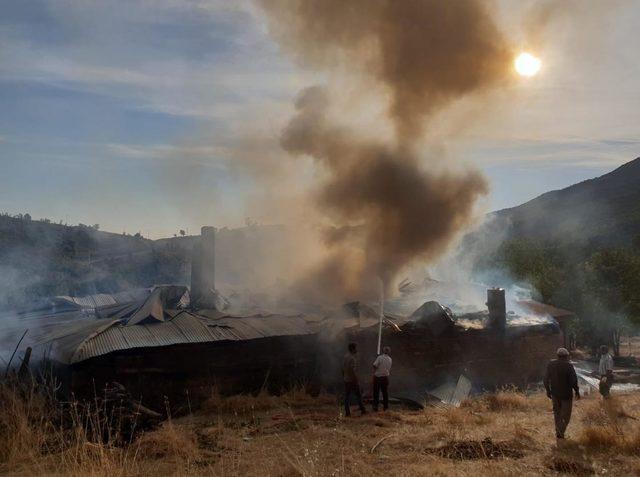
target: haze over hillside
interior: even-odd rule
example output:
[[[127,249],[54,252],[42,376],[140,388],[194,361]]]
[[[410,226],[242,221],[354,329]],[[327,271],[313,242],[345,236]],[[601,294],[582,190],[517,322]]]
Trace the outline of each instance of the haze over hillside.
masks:
[[[149,241],[140,235],[115,234],[98,230],[98,226],[66,225],[45,220],[33,220],[28,214],[0,215],[0,305],[25,306],[40,298],[58,295],[84,295],[98,293],[112,293],[132,288],[147,287],[159,284],[188,284],[190,280],[191,251],[200,236],[182,236]],[[221,288],[258,288],[276,283],[284,277],[291,266],[291,236],[283,226],[251,226],[235,229],[220,228],[216,238],[216,264],[217,286]]]
[[[503,238],[524,238],[609,246],[614,245],[627,246],[640,234],[640,157],[602,176],[581,182],[564,189],[548,192],[530,201],[515,207],[501,210],[491,214],[496,220],[490,226],[494,234],[505,234]]]
[[[6,215],[0,216],[0,264],[2,292],[0,302],[18,304],[34,298],[59,294],[80,294],[116,292],[126,288],[165,283],[188,284],[191,250],[198,236],[175,237],[153,241],[140,237],[99,231],[96,226],[67,226],[43,220],[33,220],[26,214],[13,217]],[[561,190],[548,192],[522,205],[489,214],[494,218],[464,240],[467,251],[479,250],[485,255],[487,247],[495,248],[506,239],[528,239],[578,245],[613,246],[627,246],[640,236],[640,157],[603,176],[582,182]],[[254,288],[280,281],[291,267],[293,258],[285,252],[290,248],[291,235],[284,226],[253,226],[237,229],[220,229],[217,241],[217,273],[220,286]],[[474,239],[481,236],[483,240],[474,244]]]

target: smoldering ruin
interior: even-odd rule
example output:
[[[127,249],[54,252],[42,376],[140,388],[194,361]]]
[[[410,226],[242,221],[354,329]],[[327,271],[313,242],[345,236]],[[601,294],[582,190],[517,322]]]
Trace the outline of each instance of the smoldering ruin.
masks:
[[[640,471],[640,160],[637,150],[634,70],[640,2],[568,0],[156,0],[144,2],[25,0],[2,10],[0,76],[8,118],[0,122],[0,180],[6,190],[0,201],[0,474],[73,476],[252,475],[468,475],[627,474]]]
[[[473,390],[479,391],[511,384],[523,387],[540,380],[547,357],[563,342],[563,332],[557,320],[544,312],[545,305],[537,304],[538,310],[522,317],[507,310],[504,289],[487,290],[487,309],[458,314],[434,300],[427,300],[415,310],[410,308],[416,292],[386,301],[381,317],[378,303],[352,302],[336,308],[321,309],[288,304],[289,310],[250,312],[241,296],[224,297],[215,289],[215,229],[204,226],[199,243],[193,247],[192,286],[162,285],[146,289],[135,289],[112,295],[102,294],[80,297],[56,296],[31,309],[3,311],[3,348],[11,348],[19,341],[19,357],[29,360],[33,369],[42,369],[43,364],[56,375],[64,393],[87,397],[115,381],[146,405],[163,407],[165,398],[178,405],[188,399],[192,405],[216,392],[227,394],[258,392],[263,388],[275,393],[302,384],[312,391],[340,389],[339,361],[348,342],[358,343],[362,370],[376,355],[380,322],[382,342],[394,350],[393,398],[424,405],[432,401],[454,402]],[[533,310],[534,302],[522,304]],[[561,324],[565,317],[558,313]]]
[[[451,157],[424,157],[422,147],[438,114],[461,99],[484,97],[510,81],[512,50],[485,1],[461,0],[456,2],[363,0],[352,1],[347,9],[340,1],[286,0],[260,0],[271,35],[297,65],[341,79],[338,86],[331,81],[302,89],[294,103],[295,111],[279,137],[283,154],[312,162],[317,174],[308,198],[313,205],[313,218],[324,239],[325,251],[290,289],[288,306],[265,301],[261,306],[246,307],[247,297],[240,293],[226,297],[216,289],[215,230],[206,226],[192,256],[190,286],[171,285],[80,297],[55,297],[31,309],[8,312],[7,322],[14,328],[3,335],[5,348],[15,343],[51,365],[66,391],[81,395],[116,380],[145,402],[157,402],[166,396],[175,401],[210,393],[213,385],[222,393],[252,392],[265,387],[275,392],[294,383],[304,383],[312,388],[335,389],[340,381],[337,360],[348,341],[358,343],[363,368],[378,351],[380,341],[394,349],[394,394],[423,404],[429,395],[448,401],[474,389],[494,388],[506,384],[525,385],[540,379],[542,363],[564,339],[557,320],[543,312],[534,319],[509,313],[503,289],[487,290],[487,308],[461,315],[429,297],[428,289],[394,300],[391,294],[399,274],[417,261],[431,261],[442,254],[461,231],[473,221],[476,201],[488,192],[487,182],[476,169],[451,163]],[[366,131],[349,117],[340,89],[350,89],[355,104],[371,102],[384,105],[376,115],[378,131]]]

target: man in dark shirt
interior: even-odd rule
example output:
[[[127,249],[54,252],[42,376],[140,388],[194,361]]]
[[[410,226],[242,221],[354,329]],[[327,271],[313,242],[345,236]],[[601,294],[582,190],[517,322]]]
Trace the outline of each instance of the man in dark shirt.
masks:
[[[366,414],[366,411],[362,401],[361,393],[357,373],[357,348],[355,343],[350,343],[348,346],[348,351],[343,360],[342,371],[345,388],[344,408],[346,417],[350,416],[350,399],[351,393],[355,395],[361,414]]]
[[[564,434],[570,420],[572,409],[572,403],[574,392],[576,399],[580,399],[579,389],[575,370],[569,359],[569,352],[564,348],[557,349],[557,359],[549,361],[544,379],[544,384],[548,397],[552,400],[556,432],[557,439],[564,439]]]

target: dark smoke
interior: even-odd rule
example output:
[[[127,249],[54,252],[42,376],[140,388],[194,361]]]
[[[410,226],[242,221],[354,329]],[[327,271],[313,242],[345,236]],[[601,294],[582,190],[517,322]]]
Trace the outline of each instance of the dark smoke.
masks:
[[[363,79],[373,78],[387,90],[389,126],[395,131],[395,143],[365,139],[353,130],[336,123],[328,116],[332,105],[330,91],[318,86],[303,90],[296,102],[296,114],[283,133],[281,144],[290,154],[311,156],[320,166],[324,174],[316,199],[318,207],[334,225],[328,234],[331,255],[305,284],[337,299],[361,298],[371,291],[378,276],[387,283],[403,268],[418,258],[431,259],[443,252],[455,234],[471,221],[475,200],[489,190],[479,172],[437,173],[424,168],[415,150],[425,126],[434,114],[458,98],[486,91],[508,80],[512,55],[483,2],[475,0],[442,1],[438,0],[262,0],[262,4],[269,15],[272,33],[284,48],[304,65],[363,75]]]
[[[344,128],[339,128],[329,123],[325,113],[329,103],[323,88],[313,87],[302,92],[296,103],[297,113],[282,135],[282,145],[289,153],[310,155],[330,171],[329,177],[320,190],[317,199],[319,206],[342,228],[329,230],[327,242],[338,250],[332,260],[323,266],[323,283],[339,287],[335,291],[356,295],[372,288],[371,279],[383,278],[387,282],[404,266],[417,257],[429,259],[442,252],[454,234],[471,219],[472,206],[479,195],[487,192],[487,185],[479,173],[471,171],[461,175],[441,174],[427,174],[421,169],[415,156],[406,150],[398,151],[395,147],[359,140],[356,134]],[[345,252],[345,245],[362,247],[367,255],[363,264],[361,258]]]
[[[507,78],[513,55],[491,17],[485,2],[476,0],[260,0],[273,21],[271,25],[273,36],[304,65],[329,68],[339,65],[349,68],[357,67],[372,75],[389,89],[391,97],[389,113],[401,143],[418,140],[425,118],[454,99],[503,83]]]

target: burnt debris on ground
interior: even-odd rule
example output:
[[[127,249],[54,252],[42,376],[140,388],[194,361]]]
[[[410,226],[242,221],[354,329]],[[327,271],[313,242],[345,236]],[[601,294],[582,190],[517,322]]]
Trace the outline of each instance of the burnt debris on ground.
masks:
[[[466,460],[471,459],[493,459],[512,458],[516,459],[524,457],[524,453],[509,442],[495,442],[488,437],[479,441],[471,440],[452,441],[443,446],[438,447],[426,450],[428,453],[432,453],[441,457],[452,459]]]

